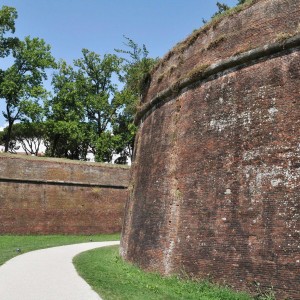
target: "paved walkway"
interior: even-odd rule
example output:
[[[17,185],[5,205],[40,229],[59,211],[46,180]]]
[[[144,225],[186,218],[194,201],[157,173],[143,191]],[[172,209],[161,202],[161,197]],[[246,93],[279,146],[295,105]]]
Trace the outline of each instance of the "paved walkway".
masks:
[[[3,300],[97,300],[101,299],[81,277],[77,273],[72,263],[73,257],[82,252],[92,249],[105,246],[116,245],[120,243],[117,241],[115,242],[94,242],[64,246],[38,250],[26,253],[16,257],[10,260],[0,267],[0,299]]]

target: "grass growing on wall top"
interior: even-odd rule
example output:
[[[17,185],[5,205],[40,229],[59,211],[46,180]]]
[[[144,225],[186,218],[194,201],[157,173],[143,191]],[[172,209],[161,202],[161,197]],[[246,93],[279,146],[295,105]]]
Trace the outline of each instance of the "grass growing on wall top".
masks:
[[[233,16],[257,3],[259,0],[247,0],[242,4],[237,5],[227,10],[222,13],[217,15],[210,20],[204,25],[198,29],[195,29],[189,36],[179,43],[174,47],[161,59],[158,62],[153,68],[152,73],[153,73],[158,69],[160,65],[162,65],[169,60],[171,56],[178,53],[182,53],[189,47],[194,44],[194,43],[202,33],[207,32],[209,29],[214,28],[225,18]]]
[[[199,282],[187,280],[181,280],[175,277],[162,277],[157,274],[144,272],[136,267],[123,261],[119,256],[118,251],[118,247],[104,247],[106,248],[97,249],[85,252],[75,257],[73,261],[78,272],[93,288],[103,299],[110,300],[116,299],[145,300],[173,299],[198,300],[249,300],[253,298],[244,293],[237,293],[227,288],[222,288],[207,282]]]
[[[83,235],[26,235],[22,236],[10,235],[4,235],[0,236],[0,266],[6,261],[20,254],[31,251],[50,247],[66,245],[80,243],[90,242],[90,240],[95,242],[120,240],[120,234],[103,234],[101,235],[93,235],[89,236]],[[20,252],[16,250],[20,248]]]

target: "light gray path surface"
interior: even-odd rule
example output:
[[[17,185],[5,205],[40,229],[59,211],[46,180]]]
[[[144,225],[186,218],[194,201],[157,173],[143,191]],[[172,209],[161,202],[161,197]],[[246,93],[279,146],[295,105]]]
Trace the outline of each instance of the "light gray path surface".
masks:
[[[73,257],[82,252],[92,249],[105,246],[115,245],[119,244],[119,240],[115,242],[94,242],[64,246],[56,247],[29,252],[16,257],[10,260],[0,267],[0,299],[3,300],[97,300],[101,299],[81,277],[77,273],[75,268],[72,263]]]

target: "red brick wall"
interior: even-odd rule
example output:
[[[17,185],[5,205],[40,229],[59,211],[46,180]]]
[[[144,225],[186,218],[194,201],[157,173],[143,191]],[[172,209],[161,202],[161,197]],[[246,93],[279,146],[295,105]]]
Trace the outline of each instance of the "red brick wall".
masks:
[[[120,232],[127,190],[129,169],[125,167],[117,167],[93,163],[77,162],[55,159],[44,159],[0,154],[0,233],[27,234],[48,234],[61,233],[84,234]]]
[[[255,293],[257,283],[263,289],[273,287],[278,299],[300,299],[300,139],[300,58],[299,45],[269,56],[256,59],[199,81],[164,99],[145,116],[140,124],[136,142],[136,156],[132,171],[132,181],[123,229],[121,251],[124,258],[137,264],[145,269],[167,274],[184,272],[198,278],[210,278],[221,284],[228,284],[237,289],[245,289]],[[291,32],[299,21],[299,2],[291,0],[260,1],[246,10],[224,20],[209,31],[211,36],[229,29],[229,24],[241,24],[236,28],[246,34],[238,39],[235,34],[227,40],[227,45],[218,45],[209,60],[215,63],[218,58],[225,59],[237,46],[249,44],[259,47],[265,44],[272,44],[283,31]],[[199,48],[192,46],[184,51],[189,63],[172,61],[172,57],[163,64],[167,68],[170,62],[177,65],[177,72],[183,76],[189,72],[192,65],[201,64],[204,59]],[[148,102],[164,89],[153,81],[143,102]],[[207,43],[201,35],[194,45]],[[158,68],[152,77],[158,77],[164,69]],[[284,13],[290,17],[282,18]]]

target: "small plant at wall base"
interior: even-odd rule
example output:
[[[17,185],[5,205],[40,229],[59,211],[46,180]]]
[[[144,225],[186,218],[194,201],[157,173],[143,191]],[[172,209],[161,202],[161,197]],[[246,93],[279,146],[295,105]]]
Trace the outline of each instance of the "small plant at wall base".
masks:
[[[273,290],[273,288],[262,288],[259,282],[254,282],[253,285],[255,286],[256,290],[256,296],[254,296],[254,300],[275,300],[275,294]]]

